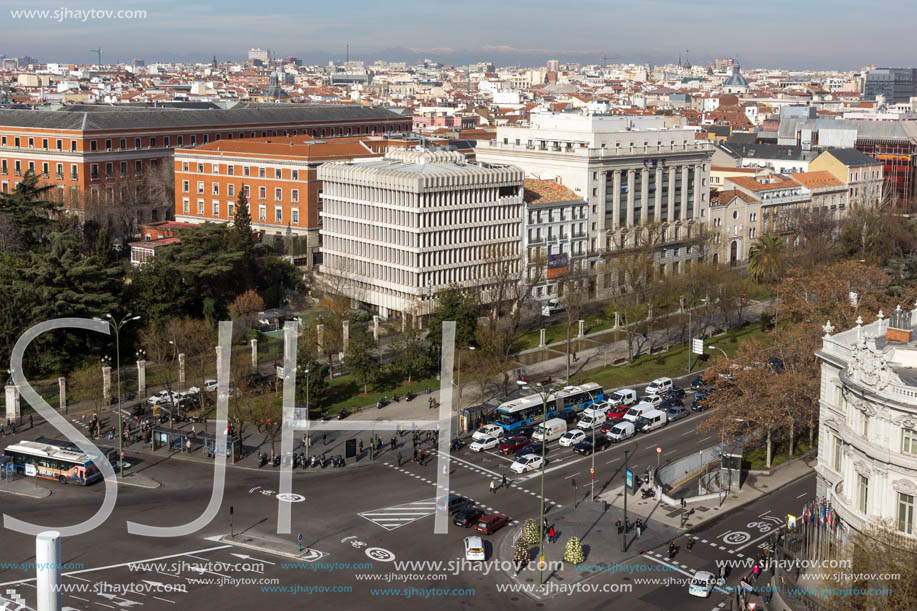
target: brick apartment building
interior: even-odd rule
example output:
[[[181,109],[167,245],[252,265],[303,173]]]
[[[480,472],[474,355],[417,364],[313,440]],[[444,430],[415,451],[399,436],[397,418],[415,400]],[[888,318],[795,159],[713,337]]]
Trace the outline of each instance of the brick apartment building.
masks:
[[[411,120],[383,109],[353,105],[267,105],[240,103],[230,108],[198,109],[134,107],[72,106],[57,110],[22,110],[0,109],[0,191],[11,192],[29,169],[39,176],[41,183],[55,187],[52,199],[71,209],[83,210],[92,205],[113,207],[117,204],[129,205],[133,231],[143,223],[170,219],[175,206],[170,197],[155,196],[155,181],[172,186],[171,169],[174,149],[205,144],[216,141],[302,135],[318,138],[332,138],[411,131]]]
[[[317,177],[317,168],[325,163],[382,157],[388,150],[411,147],[418,142],[411,140],[378,136],[347,137],[330,140],[315,140],[300,136],[213,141],[192,149],[176,149],[174,163],[175,185],[175,219],[181,223],[231,222],[236,213],[235,206],[241,190],[245,189],[254,231],[262,232],[262,240],[294,258],[298,264],[311,267],[319,261],[317,255],[320,245],[321,182]]]

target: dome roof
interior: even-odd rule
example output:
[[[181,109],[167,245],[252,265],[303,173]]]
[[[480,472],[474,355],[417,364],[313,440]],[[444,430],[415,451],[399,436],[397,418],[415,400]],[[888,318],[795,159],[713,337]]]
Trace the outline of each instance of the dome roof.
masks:
[[[724,86],[741,86],[746,87],[748,86],[748,82],[740,72],[740,68],[737,63],[734,68],[731,76],[725,81]]]

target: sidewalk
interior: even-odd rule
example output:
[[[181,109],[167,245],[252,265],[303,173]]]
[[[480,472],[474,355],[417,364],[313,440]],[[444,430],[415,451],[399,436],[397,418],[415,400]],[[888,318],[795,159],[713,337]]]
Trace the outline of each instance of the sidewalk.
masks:
[[[639,494],[629,494],[627,501],[627,515],[631,525],[630,533],[618,534],[616,524],[618,520],[624,521],[623,506],[623,485],[597,494],[595,502],[589,502],[589,487],[581,488],[576,508],[568,504],[561,510],[546,508],[546,519],[558,533],[556,543],[544,545],[546,561],[562,561],[566,540],[572,536],[580,537],[586,559],[579,571],[566,563],[561,570],[543,574],[545,582],[555,579],[569,585],[603,573],[602,568],[593,565],[611,566],[625,563],[682,536],[713,518],[759,499],[766,494],[794,481],[811,471],[816,461],[813,456],[793,463],[769,475],[750,474],[740,490],[729,494],[724,502],[714,501],[693,503],[688,509],[689,515],[685,527],[681,527],[681,509],[667,506],[653,499],[642,500]],[[506,535],[496,548],[499,560],[512,561],[513,541],[522,533],[520,525]],[[504,572],[508,578],[518,583],[532,582],[533,575],[524,571],[517,576],[510,572]],[[638,518],[644,522],[644,532],[639,537],[633,525]],[[542,601],[552,595],[532,595]],[[534,561],[537,552],[537,546],[530,550]]]

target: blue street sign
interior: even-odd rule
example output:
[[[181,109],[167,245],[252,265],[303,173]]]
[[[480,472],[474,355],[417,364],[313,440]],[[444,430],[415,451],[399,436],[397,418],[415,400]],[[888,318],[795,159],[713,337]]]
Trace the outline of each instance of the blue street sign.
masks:
[[[633,490],[634,488],[634,475],[632,469],[626,469],[626,488]]]
[[[301,542],[303,538],[302,534],[300,532],[298,535],[298,540]]]

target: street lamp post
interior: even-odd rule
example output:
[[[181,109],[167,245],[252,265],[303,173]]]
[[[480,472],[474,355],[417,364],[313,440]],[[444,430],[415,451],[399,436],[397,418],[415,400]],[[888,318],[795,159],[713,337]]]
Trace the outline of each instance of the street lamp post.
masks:
[[[544,511],[545,500],[544,491],[545,459],[546,441],[547,429],[545,425],[547,418],[547,400],[551,393],[550,389],[546,389],[541,383],[536,383],[537,391],[542,400],[543,406],[543,410],[542,427],[544,432],[542,436],[541,445],[541,479],[540,512],[539,531],[540,535],[539,542],[539,558],[538,562],[539,572],[539,589],[543,584],[543,566],[541,561],[543,557],[544,529]],[[521,381],[517,381],[521,388],[528,390],[533,390],[531,386]]]
[[[105,316],[114,331],[116,340],[116,364],[118,391],[118,411],[117,415],[119,436],[119,460],[120,476],[124,478],[124,454],[123,447],[122,402],[121,388],[119,331],[127,322],[139,320],[140,316],[132,316],[130,312],[118,322],[110,313],[106,313]]]
[[[306,419],[310,418],[309,417],[309,376],[310,370],[305,368],[306,380]],[[306,436],[306,459],[309,460],[310,445],[311,437],[309,432],[307,429]]]
[[[627,481],[628,459],[629,449],[625,449],[624,452],[625,455],[624,460],[624,469],[625,485],[623,490],[624,500],[623,510],[624,516],[624,525],[622,541],[622,551],[627,552],[627,525],[628,521],[627,514],[627,502],[628,492],[626,483]]]
[[[708,345],[706,348],[719,350],[723,355],[724,357],[728,359],[729,358],[727,353],[721,348],[717,346],[712,345]]]
[[[458,385],[457,394],[457,410],[461,412],[462,391],[463,383],[462,385],[461,370],[461,351],[459,351],[457,358],[457,387]],[[468,346],[468,350],[472,351],[476,350],[476,346]]]

